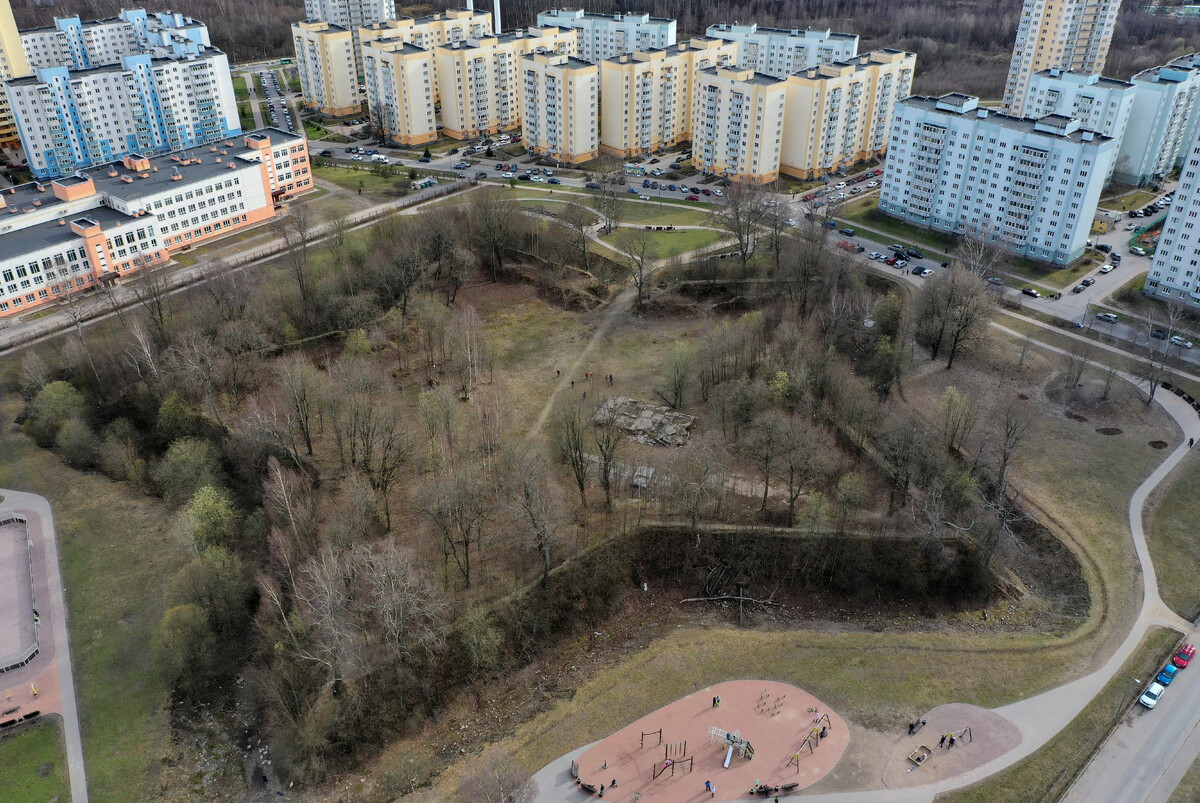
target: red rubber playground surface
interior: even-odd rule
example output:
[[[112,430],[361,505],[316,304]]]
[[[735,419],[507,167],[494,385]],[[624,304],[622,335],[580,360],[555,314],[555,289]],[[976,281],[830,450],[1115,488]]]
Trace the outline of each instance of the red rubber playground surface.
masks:
[[[795,784],[788,792],[807,788],[825,776],[842,757],[850,739],[845,722],[813,696],[795,687],[777,682],[746,680],[717,684],[679,700],[635,722],[588,749],[578,760],[578,779],[599,789],[603,783],[605,801],[633,801],[638,794],[643,803],[698,803],[710,800],[746,800],[756,782],[776,787]],[[736,749],[725,768],[729,744],[721,733],[712,736],[712,727],[750,741],[754,758],[739,758]],[[815,729],[826,728],[826,737],[809,740],[817,746],[812,750],[805,741]],[[662,767],[668,757],[674,762],[654,780],[651,772]],[[704,789],[707,780],[716,787],[715,797]],[[715,696],[722,698],[719,708],[712,705]],[[584,792],[577,788],[577,799],[582,799]]]

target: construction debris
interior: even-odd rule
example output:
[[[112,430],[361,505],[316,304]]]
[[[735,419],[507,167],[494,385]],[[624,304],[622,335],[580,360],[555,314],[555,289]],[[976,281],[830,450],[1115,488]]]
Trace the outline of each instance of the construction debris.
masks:
[[[618,397],[606,399],[593,417],[593,422],[615,426],[633,440],[643,444],[679,447],[688,444],[690,428],[696,423],[696,417],[676,411],[666,406],[654,406],[630,398]]]

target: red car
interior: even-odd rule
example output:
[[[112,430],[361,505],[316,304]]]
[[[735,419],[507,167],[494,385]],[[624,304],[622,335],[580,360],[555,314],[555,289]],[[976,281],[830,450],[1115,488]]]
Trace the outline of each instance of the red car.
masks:
[[[802,197],[802,201],[806,201],[805,202],[813,200],[816,197],[812,194],[807,194],[803,196]]]
[[[691,201],[699,201],[700,199],[698,195],[692,194],[687,196],[686,195],[686,200]]]
[[[1196,647],[1189,643],[1184,645],[1178,653],[1173,659],[1174,665],[1180,668],[1186,668],[1194,657],[1196,653]]]
[[[877,177],[883,175],[884,171],[882,168],[880,168],[873,171],[872,171],[871,175]]]
[[[704,196],[710,196],[713,194],[711,189],[705,188],[701,190],[701,192]]]

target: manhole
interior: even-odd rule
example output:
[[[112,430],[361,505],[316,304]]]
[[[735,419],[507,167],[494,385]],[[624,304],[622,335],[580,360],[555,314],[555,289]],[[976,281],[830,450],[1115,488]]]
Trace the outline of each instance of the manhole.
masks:
[[[1149,441],[1149,446],[1155,449],[1162,449],[1167,448],[1169,444],[1167,442],[1159,440]]]
[[[1104,427],[1098,428],[1095,431],[1100,434],[1112,436],[1122,434],[1123,430],[1115,427]]]
[[[1065,416],[1070,419],[1076,421],[1085,423],[1089,420],[1086,417],[1070,411],[1066,411]]]

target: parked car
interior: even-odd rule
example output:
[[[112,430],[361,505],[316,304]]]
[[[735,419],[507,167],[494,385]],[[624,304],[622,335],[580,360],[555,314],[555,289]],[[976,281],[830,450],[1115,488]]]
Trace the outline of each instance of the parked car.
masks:
[[[332,150],[326,149],[319,152],[319,155],[323,157],[332,157],[333,153]]]
[[[1102,243],[1096,246],[1096,249],[1104,253],[1108,253],[1112,251],[1112,246],[1108,244]]]
[[[658,158],[653,158],[648,162],[651,164],[656,164],[660,163],[661,160]]]
[[[913,248],[908,248],[905,253],[910,257],[916,259],[924,259],[924,254],[917,249]]]
[[[556,185],[560,185],[561,181],[557,178],[551,178],[546,182],[549,184]]]
[[[594,182],[590,182],[585,185],[585,188],[595,190],[600,190],[602,186],[598,183]]]
[[[543,168],[542,172],[545,176],[549,177],[554,175],[554,171],[548,168]]]
[[[787,227],[796,227],[798,224],[796,220],[792,218],[787,218],[782,221],[782,226]]]
[[[882,168],[877,168],[871,172],[871,176],[872,175],[876,177],[883,175],[884,171]]]
[[[355,154],[351,156],[351,159],[355,161],[364,161],[364,157],[359,154]]]
[[[667,186],[667,190],[672,192],[676,191],[677,187],[675,184],[672,183]]]
[[[1119,265],[1122,259],[1121,255],[1114,252],[1110,254],[1110,259],[1113,266],[1115,267]]]
[[[849,190],[850,195],[856,195],[862,192],[862,189],[858,187],[854,187]]]
[[[1096,319],[1105,322],[1112,324],[1115,324],[1118,320],[1116,315],[1112,313],[1100,313],[1096,315]]]
[[[723,197],[723,191],[719,189],[713,189],[712,191],[713,195],[719,197]]]
[[[874,252],[874,251],[868,254],[868,259],[873,260],[877,260],[881,259],[882,255],[880,252]]]
[[[629,187],[627,190],[628,193],[633,194],[637,194],[640,192],[638,188],[634,187]]]
[[[1020,291],[1024,294],[1031,297],[1036,298],[1040,297],[1040,293],[1036,289],[1029,287],[1025,287]]]
[[[855,230],[849,227],[845,228],[839,229],[840,233],[841,233],[847,236],[855,236]]]
[[[1084,285],[1080,284],[1072,288],[1072,292],[1076,294],[1083,293],[1086,288]]]
[[[650,200],[650,196],[646,195],[641,195],[639,196],[641,200]]]
[[[1129,249],[1131,253],[1141,256],[1146,256],[1146,251],[1142,248],[1138,246],[1131,246]]]
[[[502,174],[502,178],[511,179],[515,178],[516,174],[510,171],[506,171]]]
[[[875,180],[869,180],[866,185],[867,188],[874,188],[879,186],[879,182]]]
[[[691,201],[699,201],[700,197],[695,194],[691,194],[686,196],[686,200]]]
[[[835,189],[836,189],[840,190],[846,188],[847,184],[843,181],[836,184]]]
[[[891,266],[895,266],[898,259],[895,255],[884,260],[884,264]]]
[[[1176,676],[1179,669],[1169,662],[1156,677],[1155,680],[1164,686],[1169,686]]]
[[[530,181],[532,176],[524,173],[517,176],[517,180]]]
[[[898,258],[892,263],[895,268],[905,268],[909,263],[907,259]]]
[[[544,183],[545,179],[539,175],[532,175],[530,178],[531,181],[539,183]]]
[[[480,180],[487,179],[489,176],[488,172],[483,171],[475,173],[475,179]]]
[[[1180,336],[1172,336],[1170,339],[1170,343],[1177,346],[1187,349],[1191,349],[1193,347],[1193,343]]]
[[[418,161],[421,163],[429,163],[433,160],[429,157],[421,157]]]
[[[931,269],[923,267],[917,267],[911,271],[912,274],[921,277],[932,275],[935,272]]]
[[[1161,697],[1165,690],[1164,686],[1157,682],[1152,682],[1145,692],[1139,698],[1139,703],[1149,709],[1153,709]]]
[[[502,163],[496,163],[493,169],[497,171],[502,171],[506,169],[506,165]]]
[[[988,283],[994,285],[1003,286],[1004,282],[1002,278],[993,276],[987,279]]]
[[[905,247],[897,244],[893,244],[888,246],[888,250],[898,254],[902,254],[905,253]]]
[[[1125,231],[1133,231],[1137,229],[1137,224],[1130,223],[1125,226]]]
[[[713,195],[713,191],[711,189],[705,188],[701,190],[701,194],[707,197],[711,197]]]
[[[1173,659],[1174,665],[1180,668],[1186,668],[1194,657],[1196,652],[1196,648],[1192,644],[1188,643],[1183,646]]]
[[[1095,283],[1095,278],[1091,277],[1087,277],[1082,280],[1081,283],[1084,287],[1089,287]]]
[[[1168,337],[1165,331],[1158,329],[1152,329],[1149,333],[1149,337],[1153,339],[1160,340],[1164,340]]]

